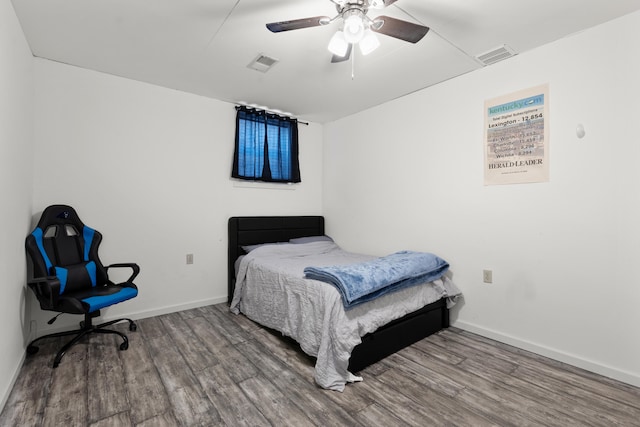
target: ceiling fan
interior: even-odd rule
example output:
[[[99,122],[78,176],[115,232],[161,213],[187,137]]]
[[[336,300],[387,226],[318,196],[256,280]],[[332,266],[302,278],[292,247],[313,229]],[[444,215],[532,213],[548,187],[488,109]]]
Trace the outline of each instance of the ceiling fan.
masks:
[[[275,33],[331,24],[339,18],[343,20],[341,29],[337,31],[331,39],[328,48],[333,55],[331,62],[340,62],[348,59],[353,45],[358,44],[363,55],[367,55],[378,47],[380,43],[374,33],[382,34],[412,43],[416,43],[424,37],[430,31],[428,27],[383,15],[371,19],[366,15],[370,8],[382,9],[398,0],[328,0],[336,5],[337,13],[336,17],[320,16],[265,24],[270,31]]]

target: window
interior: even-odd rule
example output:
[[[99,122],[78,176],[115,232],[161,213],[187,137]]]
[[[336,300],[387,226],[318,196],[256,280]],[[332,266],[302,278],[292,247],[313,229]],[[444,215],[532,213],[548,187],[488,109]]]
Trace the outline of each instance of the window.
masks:
[[[297,120],[268,113],[265,111],[252,109],[241,106],[237,107],[235,145],[234,159],[232,173],[233,178],[257,181],[293,183],[301,182],[298,157],[298,137]]]

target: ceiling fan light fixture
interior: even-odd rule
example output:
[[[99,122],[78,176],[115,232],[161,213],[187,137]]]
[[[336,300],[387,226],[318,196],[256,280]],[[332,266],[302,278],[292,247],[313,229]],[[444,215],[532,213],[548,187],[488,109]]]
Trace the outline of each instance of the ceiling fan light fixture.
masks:
[[[349,11],[349,15],[344,17],[344,23],[343,30],[345,38],[349,43],[357,43],[363,38],[365,30],[364,15],[361,10],[356,9]],[[347,13],[345,11],[345,16]]]
[[[330,40],[328,47],[328,50],[333,54],[339,57],[344,57],[346,54],[350,43],[346,40],[345,35],[342,31],[337,31]]]
[[[362,39],[359,44],[360,50],[363,55],[367,55],[372,52],[380,46],[380,40],[376,37],[375,33],[370,30],[366,30],[364,35]]]

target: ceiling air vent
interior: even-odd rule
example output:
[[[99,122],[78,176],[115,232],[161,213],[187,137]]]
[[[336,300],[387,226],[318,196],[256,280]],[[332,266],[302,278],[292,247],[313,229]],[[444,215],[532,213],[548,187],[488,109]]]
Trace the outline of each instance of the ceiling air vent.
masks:
[[[516,52],[507,45],[503,45],[482,54],[476,56],[476,60],[484,65],[491,65],[498,62],[516,55]]]
[[[266,72],[274,65],[279,61],[274,58],[267,56],[263,54],[259,54],[257,57],[248,64],[248,68],[250,68],[262,72]]]

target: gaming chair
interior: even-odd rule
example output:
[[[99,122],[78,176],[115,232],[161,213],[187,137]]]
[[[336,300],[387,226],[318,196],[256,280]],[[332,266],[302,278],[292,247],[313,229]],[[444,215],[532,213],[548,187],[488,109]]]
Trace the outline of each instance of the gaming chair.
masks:
[[[113,334],[120,336],[123,341],[120,345],[120,350],[127,350],[129,341],[125,334],[105,327],[121,321],[129,321],[129,331],[136,331],[136,324],[130,319],[118,319],[94,326],[91,319],[100,316],[100,309],[137,297],[138,290],[133,281],[140,271],[139,266],[134,263],[126,263],[103,266],[98,256],[98,248],[102,239],[101,233],[84,225],[73,208],[65,205],[52,205],[45,209],[35,229],[26,239],[26,251],[28,256],[29,274],[28,286],[34,292],[42,310],[60,312],[49,321],[50,325],[61,313],[79,314],[84,315],[84,321],[80,322],[80,329],[46,335],[33,340],[27,347],[27,354],[35,354],[39,349],[34,343],[47,338],[76,335],[59,350],[54,360],[53,367],[57,367],[66,351],[90,333]],[[132,268],[132,274],[125,282],[117,284],[109,280],[108,269],[122,267]]]

